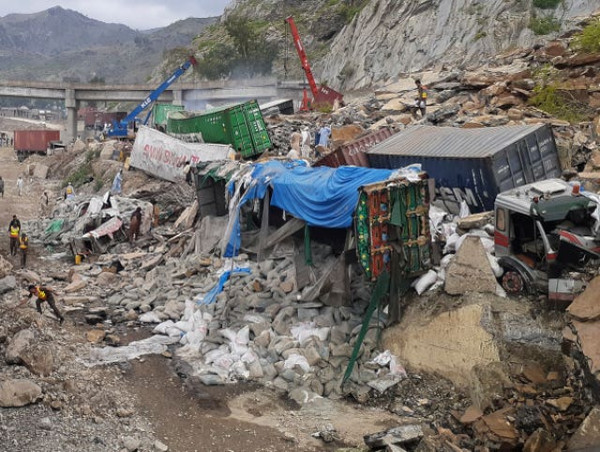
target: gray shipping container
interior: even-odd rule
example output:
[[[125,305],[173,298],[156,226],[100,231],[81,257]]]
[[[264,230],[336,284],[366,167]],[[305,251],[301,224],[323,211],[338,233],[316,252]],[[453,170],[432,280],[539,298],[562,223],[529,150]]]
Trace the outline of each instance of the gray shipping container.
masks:
[[[529,183],[549,178],[560,177],[561,172],[556,145],[551,127],[545,124],[466,129],[429,126],[415,126],[398,133],[368,150],[367,155],[371,167],[394,169],[421,162],[423,168],[435,182],[436,200],[453,212],[457,212],[461,201],[465,199],[472,213],[493,210],[496,196],[500,192]]]

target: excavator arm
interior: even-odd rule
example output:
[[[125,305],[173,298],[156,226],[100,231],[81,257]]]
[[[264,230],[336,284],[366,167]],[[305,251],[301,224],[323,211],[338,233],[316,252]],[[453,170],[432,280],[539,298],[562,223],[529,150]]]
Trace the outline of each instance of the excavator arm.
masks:
[[[107,137],[127,137],[128,133],[128,124],[136,119],[139,114],[157,100],[159,96],[191,66],[196,66],[198,61],[191,55],[188,60],[181,65],[173,72],[171,76],[164,81],[160,86],[153,91],[133,110],[124,118],[118,122],[114,121],[111,129],[107,133]],[[146,120],[149,119],[147,115]]]

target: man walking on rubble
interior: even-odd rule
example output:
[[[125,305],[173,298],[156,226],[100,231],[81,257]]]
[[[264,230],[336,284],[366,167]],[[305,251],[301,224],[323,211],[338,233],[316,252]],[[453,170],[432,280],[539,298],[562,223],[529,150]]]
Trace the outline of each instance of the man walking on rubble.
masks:
[[[29,296],[23,301],[25,302],[33,296],[37,296],[36,303],[36,308],[39,313],[42,314],[42,310],[41,305],[42,302],[47,302],[51,308],[58,319],[60,324],[64,323],[64,318],[58,309],[56,303],[53,292],[52,290],[46,287],[41,286],[29,285],[28,289],[29,291]]]
[[[138,237],[140,229],[142,219],[142,215],[141,208],[137,207],[131,216],[130,222],[129,235],[129,239],[132,244]]]
[[[3,199],[4,191],[4,181],[0,175],[0,192]]]
[[[426,106],[427,94],[426,87],[424,87],[419,79],[417,79],[414,81],[418,91],[417,96],[415,100],[415,105],[419,110],[421,114],[421,117],[425,117],[426,113]],[[416,116],[416,114],[413,115]]]
[[[21,227],[21,224],[16,215],[13,215],[12,221],[10,223],[8,229],[10,241],[10,252],[11,256],[15,256],[17,254],[17,250],[19,245],[19,239]]]
[[[49,197],[47,191],[44,191],[40,199],[40,216],[45,219],[48,214],[49,206]]]
[[[28,249],[28,240],[29,242],[28,236],[24,233],[22,233],[19,242],[19,246],[21,254],[21,268],[25,268],[26,266],[27,255]]]
[[[21,196],[22,194],[24,182],[21,176],[18,176],[18,178],[16,184],[17,192],[18,196]]]

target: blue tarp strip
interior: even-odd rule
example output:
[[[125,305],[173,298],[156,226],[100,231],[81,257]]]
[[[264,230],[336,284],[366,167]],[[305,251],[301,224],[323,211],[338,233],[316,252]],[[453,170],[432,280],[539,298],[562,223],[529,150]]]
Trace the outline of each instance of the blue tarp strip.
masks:
[[[197,304],[202,304],[206,305],[214,303],[218,294],[222,292],[225,284],[229,279],[232,274],[250,274],[251,270],[248,268],[236,268],[233,270],[227,270],[220,276],[218,281],[216,285],[207,293],[203,296],[196,297]]]

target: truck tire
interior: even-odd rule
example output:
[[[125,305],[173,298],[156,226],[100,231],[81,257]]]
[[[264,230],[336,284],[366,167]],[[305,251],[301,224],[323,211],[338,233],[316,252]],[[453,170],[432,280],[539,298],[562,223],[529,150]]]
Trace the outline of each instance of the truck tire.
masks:
[[[502,277],[502,286],[504,290],[508,293],[513,294],[517,294],[526,292],[527,290],[526,284],[524,279],[520,273],[514,270],[508,270]]]

